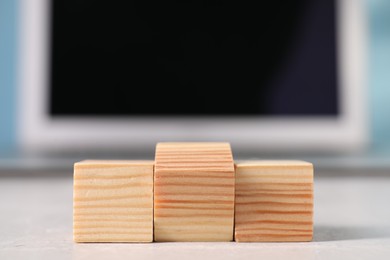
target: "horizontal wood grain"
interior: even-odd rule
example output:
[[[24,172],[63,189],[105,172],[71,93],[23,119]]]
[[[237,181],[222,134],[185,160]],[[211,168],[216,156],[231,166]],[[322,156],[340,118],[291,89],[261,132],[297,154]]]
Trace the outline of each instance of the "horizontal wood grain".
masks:
[[[311,241],[313,234],[313,167],[311,163],[300,161],[249,161],[236,163],[235,202],[235,241],[240,242],[278,242],[301,241]]]
[[[235,187],[234,166],[230,145],[226,143],[158,143],[156,149],[154,184],[154,235],[155,241],[233,241],[234,210],[234,191]]]
[[[153,173],[154,161],[94,161],[90,160],[76,163],[74,167],[74,186],[73,209],[73,231],[74,241],[79,242],[153,242]]]

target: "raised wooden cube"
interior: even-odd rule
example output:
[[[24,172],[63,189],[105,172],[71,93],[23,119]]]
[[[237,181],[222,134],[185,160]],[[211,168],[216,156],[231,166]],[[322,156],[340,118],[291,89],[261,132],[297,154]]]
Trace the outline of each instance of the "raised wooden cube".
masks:
[[[308,241],[312,240],[313,232],[313,164],[301,161],[253,161],[251,162],[241,162],[236,164],[235,241],[240,242],[269,242]]]
[[[73,210],[73,229],[74,241],[79,242],[153,242],[153,173],[154,161],[84,161],[74,164],[74,187]]]
[[[154,235],[155,241],[229,241],[233,240],[235,171],[231,150],[229,143],[158,143],[156,149],[154,185]]]

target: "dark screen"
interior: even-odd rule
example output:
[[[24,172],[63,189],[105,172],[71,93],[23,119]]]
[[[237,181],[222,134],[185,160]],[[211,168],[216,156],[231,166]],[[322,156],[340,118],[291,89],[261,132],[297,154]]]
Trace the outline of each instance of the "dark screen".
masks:
[[[336,116],[339,110],[338,103],[335,3],[329,0],[267,1],[103,1],[95,0],[56,0],[51,2],[51,63],[49,113],[55,116],[209,116],[283,116],[290,115],[301,116],[324,115]]]

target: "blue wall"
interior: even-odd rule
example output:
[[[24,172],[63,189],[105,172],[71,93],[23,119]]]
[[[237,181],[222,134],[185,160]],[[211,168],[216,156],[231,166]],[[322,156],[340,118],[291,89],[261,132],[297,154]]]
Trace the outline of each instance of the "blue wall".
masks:
[[[15,145],[16,141],[15,129],[16,113],[15,109],[16,85],[17,36],[17,7],[18,1],[14,0],[0,0],[0,151],[12,149]]]
[[[370,79],[369,77],[370,97],[372,132],[372,138],[376,149],[390,149],[390,0],[367,0],[370,22],[370,49],[369,53],[370,57],[369,66]]]
[[[370,53],[369,68],[370,76],[369,80],[370,106],[372,137],[375,147],[379,149],[384,148],[390,148],[390,0],[365,0],[370,23]],[[17,25],[18,0],[0,0],[0,151],[8,150],[14,148],[16,144],[16,136],[15,132],[16,126],[16,88],[17,34]]]

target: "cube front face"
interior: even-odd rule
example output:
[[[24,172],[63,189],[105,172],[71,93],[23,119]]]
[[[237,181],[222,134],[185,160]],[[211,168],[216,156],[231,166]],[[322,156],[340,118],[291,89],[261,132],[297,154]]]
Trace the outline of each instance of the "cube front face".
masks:
[[[230,145],[226,143],[159,143],[156,148],[154,187],[154,241],[233,241],[235,176],[234,165]]]
[[[74,240],[77,242],[153,242],[153,161],[84,161],[75,164],[74,169],[73,227]]]
[[[244,162],[236,164],[236,184],[235,215],[235,240],[238,242],[266,242],[311,241],[313,234],[313,167],[310,163],[299,161],[255,161],[253,162]]]
[[[298,242],[311,241],[313,234],[313,164],[300,161],[262,161],[240,162],[234,165],[229,143],[163,143],[157,145],[155,161],[84,161],[75,164],[74,172],[73,228],[74,242],[146,242],[159,241],[233,241],[233,228],[236,242]]]

